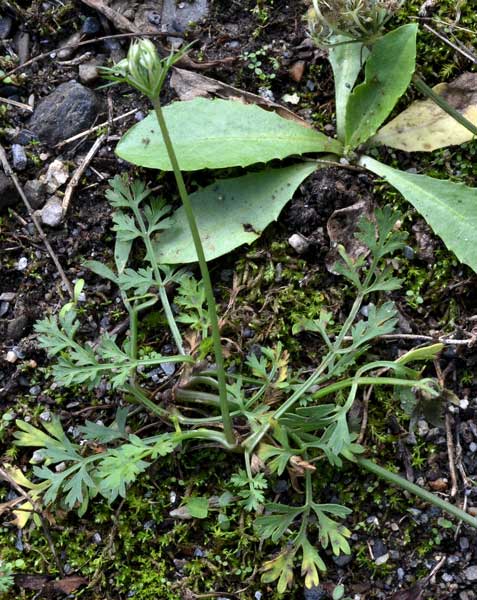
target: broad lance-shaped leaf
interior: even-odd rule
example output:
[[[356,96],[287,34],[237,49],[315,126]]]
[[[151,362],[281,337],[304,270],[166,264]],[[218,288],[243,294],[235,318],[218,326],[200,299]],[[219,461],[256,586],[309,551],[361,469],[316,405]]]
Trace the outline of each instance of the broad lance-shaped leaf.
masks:
[[[266,226],[276,219],[299,185],[317,168],[314,163],[301,163],[281,169],[272,169],[235,178],[219,181],[191,195],[191,200],[207,260],[211,260],[229,252],[246,243],[251,243],[259,237]],[[159,262],[169,264],[196,262],[197,258],[190,234],[184,209],[180,207],[167,222],[168,228],[159,235],[155,250]]]
[[[379,130],[371,141],[406,151],[424,151],[429,152],[439,148],[465,143],[473,138],[473,134],[450,115],[442,109],[431,99],[414,101],[410,106]],[[477,73],[465,73],[450,84],[440,83],[433,87],[433,91],[440,96],[472,123],[477,126]]]
[[[356,82],[359,73],[369,54],[369,50],[360,43],[341,35],[333,37],[330,41],[329,58],[333,71],[335,88],[335,96],[337,131],[337,136],[340,141],[344,141],[345,137],[345,122],[348,99]]]
[[[352,149],[369,139],[377,130],[393,109],[396,103],[406,90],[411,80],[415,68],[417,24],[409,24],[400,27],[386,34],[373,45],[371,53],[365,65],[365,81],[356,87],[349,97],[346,112],[346,146]]]
[[[291,155],[309,153],[342,153],[342,144],[314,130],[300,125],[254,105],[246,105],[239,102],[218,99],[210,100],[199,98],[190,101],[172,103],[164,108],[164,115],[181,170],[189,171],[244,166],[276,159],[281,159]],[[116,149],[117,155],[129,162],[145,167],[167,170],[172,169],[155,114],[151,113],[142,121],[134,126],[123,136]]]
[[[427,176],[408,173],[392,168],[369,157],[364,156],[359,162],[361,166],[386,179],[388,183],[395,187],[418,211],[450,250],[454,252],[460,261],[468,265],[477,273],[477,189],[468,187],[462,184],[433,178]]]

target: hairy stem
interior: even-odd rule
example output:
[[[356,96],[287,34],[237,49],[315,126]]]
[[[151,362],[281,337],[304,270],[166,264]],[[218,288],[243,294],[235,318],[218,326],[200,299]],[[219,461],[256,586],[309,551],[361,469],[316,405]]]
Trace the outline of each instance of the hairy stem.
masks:
[[[193,240],[198,259],[206,296],[213,343],[219,388],[220,408],[222,416],[225,436],[228,443],[234,445],[235,439],[228,405],[225,370],[216,305],[211,281],[199,232],[190,200],[167,127],[163,114],[159,98],[152,101],[158,122],[174,173],[178,189],[184,208]]]

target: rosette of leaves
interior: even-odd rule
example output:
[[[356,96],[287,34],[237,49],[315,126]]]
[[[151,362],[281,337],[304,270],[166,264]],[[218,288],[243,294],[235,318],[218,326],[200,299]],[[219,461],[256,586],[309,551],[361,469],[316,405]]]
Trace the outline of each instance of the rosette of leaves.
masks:
[[[292,166],[257,171],[232,179],[221,179],[191,196],[208,260],[217,257],[244,243],[251,243],[278,214],[298,186],[318,168],[325,166],[331,161],[336,165],[343,158],[377,175],[394,187],[411,203],[459,260],[477,271],[477,256],[473,250],[477,237],[477,190],[461,184],[401,171],[365,154],[366,150],[380,143],[391,143],[388,128],[380,135],[379,131],[410,84],[416,68],[416,46],[417,24],[404,25],[383,35],[365,36],[364,28],[379,29],[396,2],[347,2],[343,0],[344,16],[355,22],[353,11],[358,10],[359,16],[354,28],[342,32],[334,21],[329,26],[335,28],[329,53],[335,81],[337,139],[332,139],[318,132],[258,107],[233,101],[199,99],[172,103],[163,110],[181,168],[187,172],[202,169],[222,169],[235,166],[245,167],[287,157],[305,155],[316,158],[316,164],[296,161]],[[152,114],[128,131],[118,144],[116,151],[121,158],[138,165],[165,170],[172,169],[153,113]],[[171,216],[168,229],[157,242],[155,249],[159,261],[168,264],[196,261],[195,254],[188,243],[188,231],[184,211],[180,209]],[[457,136],[446,135],[447,144],[460,143],[464,138],[456,120]],[[433,128],[440,131],[440,124],[430,119],[426,137],[433,138]],[[326,6],[335,7],[334,2],[318,3],[322,8]]]

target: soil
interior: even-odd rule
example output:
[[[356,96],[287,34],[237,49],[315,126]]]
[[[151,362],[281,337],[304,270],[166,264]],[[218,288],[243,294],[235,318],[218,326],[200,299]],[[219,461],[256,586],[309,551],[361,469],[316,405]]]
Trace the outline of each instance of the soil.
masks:
[[[213,262],[212,274],[223,309],[234,295],[234,278],[248,270],[261,276],[258,290],[246,285],[245,300],[232,309],[223,333],[240,347],[229,346],[232,358],[283,341],[297,366],[311,367],[320,347],[313,336],[304,334],[290,342],[290,314],[320,295],[340,320],[354,293],[329,268],[335,243],[348,243],[353,234],[340,220],[333,223],[343,239],[329,240],[330,220],[335,212],[363,202],[369,208],[392,201],[403,213],[401,225],[410,235],[404,259],[396,264],[404,287],[391,295],[400,312],[400,333],[453,337],[472,341],[463,345],[448,344],[436,364],[427,366],[426,375],[441,376],[457,400],[439,407],[417,407],[409,419],[394,401],[381,402],[377,395],[370,403],[365,443],[370,453],[414,481],[477,513],[477,351],[475,345],[476,275],[458,263],[415,212],[366,173],[328,167],[318,171],[302,185],[279,219],[255,245]],[[57,508],[49,510],[50,534],[64,572],[61,576],[44,532],[33,524],[18,532],[9,522],[8,511],[2,514],[0,560],[24,562],[16,568],[15,586],[3,598],[185,598],[277,598],[273,585],[260,583],[260,565],[275,548],[260,545],[246,515],[235,519],[231,533],[208,523],[176,522],[168,513],[191,488],[206,495],[222,489],[233,470],[233,460],[200,447],[191,462],[184,465],[179,456],[152,470],[124,501],[109,507],[100,499],[82,518]],[[331,483],[340,489],[340,500],[355,510],[347,525],[353,531],[351,556],[326,555],[327,571],[318,587],[306,591],[299,580],[283,598],[330,599],[336,584],[344,583],[347,596],[356,600],[477,599],[477,535],[474,529],[448,521],[438,510],[351,469],[332,474]],[[121,400],[105,386],[92,392],[56,388],[47,374],[48,358],[38,347],[33,327],[36,320],[57,312],[69,299],[68,292],[23,203],[10,188],[0,200],[0,407],[3,462],[17,464],[27,471],[30,454],[22,449],[12,450],[15,417],[38,422],[40,413],[57,413],[70,433],[88,418],[108,421]],[[304,100],[293,110],[319,127],[333,120],[333,85],[325,53],[309,44],[303,20],[306,2],[217,0],[211,3],[209,18],[190,29],[185,38],[196,43],[190,55],[195,61],[218,62],[202,74],[257,94],[268,88],[278,102],[285,94],[298,93]],[[36,104],[63,83],[79,77],[78,57],[89,51],[88,59],[104,63],[127,50],[129,38],[114,39],[115,44],[95,41],[97,37],[117,34],[113,24],[79,0],[71,2],[0,2],[1,70],[9,72],[20,44],[27,44],[30,58],[48,52],[53,53],[20,67],[9,82],[0,82],[0,97],[25,104],[33,97]],[[109,125],[108,136],[75,187],[67,216],[55,227],[42,226],[69,282],[86,279],[83,337],[94,340],[103,329],[120,331],[125,317],[116,288],[81,266],[88,258],[111,263],[114,243],[110,207],[105,198],[108,180],[121,171],[141,176],[167,196],[176,197],[172,178],[132,168],[113,154],[117,139],[138,119],[133,115]],[[28,165],[15,171],[21,186],[42,177],[56,158],[68,166],[70,178],[96,139],[96,133],[62,145],[22,142],[30,125],[30,112],[0,100],[0,140],[12,165],[14,143],[25,146]],[[134,108],[147,114],[147,102],[123,86],[96,90],[100,105],[94,124],[119,117]],[[76,49],[60,62],[55,51],[90,18],[99,24],[89,44]],[[381,344],[372,351],[391,359],[423,341],[403,339]],[[264,49],[262,78],[242,56]],[[298,233],[308,241],[305,253],[298,255],[286,240]],[[427,159],[398,153],[405,167],[423,169]],[[186,177],[189,189],[211,182],[211,173]],[[0,482],[0,501],[8,502],[17,496],[7,481]],[[436,171],[442,162],[454,165],[460,156],[456,152],[429,166]],[[140,415],[143,429],[159,427],[150,415]],[[456,490],[452,490],[449,451],[456,465]],[[170,342],[164,331],[151,341],[162,348]],[[291,275],[287,285],[279,277],[284,267]],[[175,97],[166,86],[164,104]],[[477,185],[471,170],[465,183]],[[363,406],[357,406],[356,419],[362,419]],[[100,81],[83,84],[94,90]],[[221,61],[234,56],[234,64]],[[333,136],[333,125],[324,131]],[[437,44],[431,36],[424,42]]]

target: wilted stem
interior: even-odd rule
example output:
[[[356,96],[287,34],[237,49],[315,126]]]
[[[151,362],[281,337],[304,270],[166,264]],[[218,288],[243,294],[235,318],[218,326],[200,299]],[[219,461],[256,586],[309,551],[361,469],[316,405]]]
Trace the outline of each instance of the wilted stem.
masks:
[[[211,281],[200,236],[191,203],[170,137],[163,114],[159,98],[152,100],[157,119],[174,173],[178,189],[185,211],[197,255],[205,291],[211,328],[219,388],[220,408],[222,416],[225,436],[229,444],[233,445],[235,441],[228,404],[224,360],[222,350],[219,326],[215,300]]]

